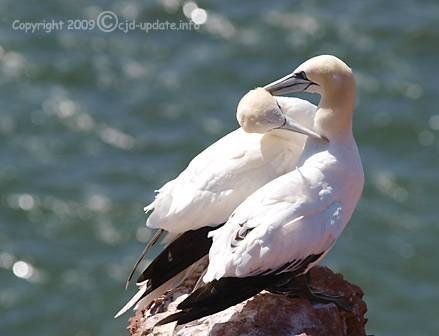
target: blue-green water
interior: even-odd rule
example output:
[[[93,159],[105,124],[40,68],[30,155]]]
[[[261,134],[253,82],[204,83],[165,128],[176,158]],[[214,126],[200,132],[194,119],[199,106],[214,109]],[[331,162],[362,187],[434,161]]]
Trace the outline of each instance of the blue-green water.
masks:
[[[151,233],[144,226],[143,206],[152,200],[154,190],[179,173],[194,155],[237,126],[235,108],[241,96],[254,87],[266,84],[288,73],[309,57],[323,53],[336,54],[353,68],[357,78],[357,100],[354,119],[354,130],[365,168],[366,184],[362,198],[350,223],[334,248],[323,262],[363,288],[368,308],[367,333],[379,335],[439,335],[438,302],[439,296],[439,209],[439,4],[436,0],[366,1],[255,1],[246,3],[201,1],[197,5],[206,10],[208,20],[197,29],[193,26],[178,30],[162,29],[165,22],[188,23],[180,0],[138,1],[53,1],[20,3],[7,0],[0,3],[0,285],[0,334],[8,335],[124,335],[129,313],[114,321],[113,316],[136,289],[124,290],[126,276]],[[95,20],[103,10],[113,11],[121,22],[163,23],[147,32],[140,30],[104,32],[90,22],[68,29],[68,20]],[[48,26],[26,33],[24,23],[44,22],[65,22],[51,32]],[[316,103],[317,96],[300,95]],[[199,10],[197,19],[203,20],[203,12]],[[110,25],[112,17],[102,23]]]

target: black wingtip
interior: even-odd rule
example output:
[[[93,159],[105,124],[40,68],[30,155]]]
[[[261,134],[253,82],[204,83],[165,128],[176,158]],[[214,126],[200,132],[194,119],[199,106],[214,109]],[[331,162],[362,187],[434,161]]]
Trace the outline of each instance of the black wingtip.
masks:
[[[272,277],[249,277],[247,278],[223,278],[219,280],[215,280],[202,286],[196,290],[176,307],[182,310],[161,320],[157,325],[161,325],[175,321],[180,325],[217,313],[245,300],[257,294],[263,289],[267,287],[267,281]]]
[[[177,312],[161,320],[154,325],[156,326],[160,326],[173,322],[177,321],[186,313],[184,312]]]
[[[159,321],[155,326],[161,326],[173,322],[177,322],[177,325],[182,325],[213,314],[217,312],[226,309],[224,308],[220,309],[208,307],[206,308],[186,309],[179,312],[173,314]]]
[[[167,245],[163,251],[156,257],[142,274],[137,278],[137,283],[142,283],[147,280],[149,281],[152,290],[158,287],[206,255],[207,255],[212,244],[212,239],[207,236],[209,232],[216,228],[212,227],[203,227],[199,229],[186,231],[171,243]]]
[[[259,275],[239,278],[233,277],[227,277],[207,283],[198,288],[176,307],[182,310],[160,321],[160,325],[175,321],[180,325],[221,311],[250,298],[264,289],[275,287],[278,280],[282,284],[291,279],[296,277],[303,272],[310,263],[318,259],[319,255],[311,255],[302,260],[294,260],[286,264],[277,270],[265,275]],[[276,271],[283,271],[294,266],[294,271],[277,274]],[[278,288],[283,289],[281,284]]]

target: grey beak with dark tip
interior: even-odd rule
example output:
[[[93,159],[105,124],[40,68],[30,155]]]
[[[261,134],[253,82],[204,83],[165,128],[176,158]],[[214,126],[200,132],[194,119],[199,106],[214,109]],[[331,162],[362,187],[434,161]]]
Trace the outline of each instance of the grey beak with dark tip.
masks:
[[[290,74],[276,81],[265,86],[264,89],[271,93],[273,95],[279,95],[292,92],[305,91],[312,85],[318,85],[307,78],[305,72],[296,73]]]
[[[328,141],[328,139],[309,129],[298,123],[292,119],[285,115],[284,114],[285,119],[285,123],[281,126],[276,129],[283,129],[292,131],[306,135],[312,138],[318,139],[319,140]]]
[[[264,87],[265,90],[269,92],[273,95],[279,95],[285,93],[301,91],[307,90],[309,86],[317,84],[309,80],[304,72],[301,72],[288,75]],[[283,125],[277,128],[298,132],[319,140],[328,141],[328,139],[307,128],[285,115],[285,121]]]

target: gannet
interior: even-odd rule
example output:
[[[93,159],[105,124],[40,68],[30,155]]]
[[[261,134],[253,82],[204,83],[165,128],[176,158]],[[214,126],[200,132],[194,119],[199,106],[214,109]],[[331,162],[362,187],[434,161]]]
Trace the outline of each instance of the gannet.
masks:
[[[301,279],[302,289],[317,300],[334,302],[347,309],[345,301],[311,292],[303,275],[323,258],[333,246],[351,217],[362,192],[364,181],[364,175],[358,150],[352,132],[352,117],[356,91],[354,77],[350,68],[335,56],[324,55],[312,58],[302,64],[291,74],[263,88],[275,95],[297,91],[303,91],[321,94],[321,98],[315,117],[313,129],[326,138],[328,143],[308,137],[303,152],[295,167],[289,172],[267,183],[243,201],[234,211],[226,223],[220,228],[209,233],[213,240],[209,255],[209,265],[202,279],[204,283],[178,306],[180,311],[160,321],[158,325],[176,321],[181,324],[218,312],[253,296],[265,288],[280,293],[288,293],[288,284]]]
[[[159,229],[140,257],[129,277],[129,281],[136,267],[147,251],[158,239],[163,230],[170,231],[165,239],[168,245],[165,249],[148,267],[138,279],[139,292],[117,313],[116,318],[141,300],[139,307],[146,306],[154,299],[183,280],[193,264],[198,260],[207,255],[212,241],[206,234],[214,228],[226,222],[233,211],[244,199],[263,185],[293,168],[301,154],[307,135],[324,142],[321,136],[309,129],[313,124],[316,106],[302,99],[287,97],[274,97],[263,88],[257,88],[247,93],[238,104],[237,119],[241,127],[227,135],[209,147],[193,159],[185,170],[175,179],[167,183],[160,189],[154,201],[145,208],[146,213],[153,210],[147,221],[147,227]]]

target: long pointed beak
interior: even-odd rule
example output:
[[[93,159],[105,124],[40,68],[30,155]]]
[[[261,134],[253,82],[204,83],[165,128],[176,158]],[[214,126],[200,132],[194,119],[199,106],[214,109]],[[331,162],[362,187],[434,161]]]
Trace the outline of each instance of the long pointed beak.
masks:
[[[299,133],[309,136],[309,137],[324,141],[328,141],[327,137],[322,136],[315,132],[309,129],[295,121],[286,115],[284,115],[285,119],[285,123],[281,126],[277,128],[279,129],[283,129],[296,132]]]
[[[299,73],[292,73],[274,82],[264,86],[264,89],[271,93],[273,95],[279,95],[292,92],[305,91],[312,85],[319,85],[304,77]]]

